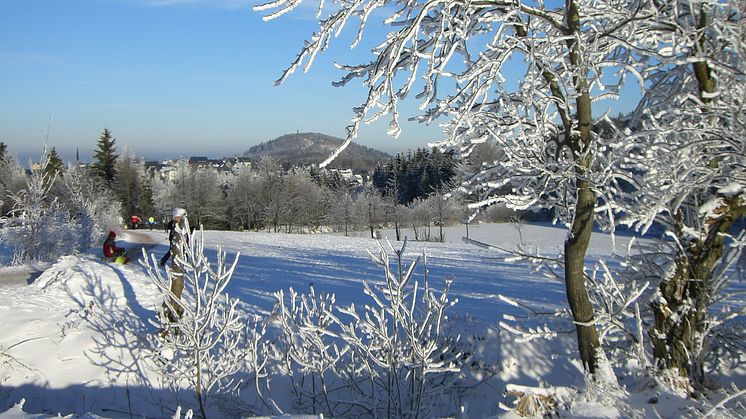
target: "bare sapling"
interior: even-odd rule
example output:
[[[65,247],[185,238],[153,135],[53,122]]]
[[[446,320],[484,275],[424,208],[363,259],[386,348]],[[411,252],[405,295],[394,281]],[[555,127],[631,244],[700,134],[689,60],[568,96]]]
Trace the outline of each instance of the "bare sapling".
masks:
[[[339,307],[333,294],[318,293],[312,288],[308,294],[301,295],[291,289],[288,297],[282,292],[276,294],[275,323],[282,330],[276,348],[279,361],[285,373],[293,375],[292,389],[296,410],[338,416],[360,414],[382,417],[424,417],[447,411],[458,412],[460,374],[471,359],[471,352],[462,336],[452,334],[446,311],[457,301],[450,300],[448,294],[452,280],[446,278],[440,291],[432,287],[428,276],[426,258],[422,255],[405,267],[404,253],[406,246],[406,239],[401,249],[395,250],[389,242],[388,249],[379,241],[379,252],[370,255],[384,270],[384,281],[364,281],[363,291],[372,302],[361,307],[353,305]],[[422,259],[422,278],[416,279],[416,271]]]
[[[200,413],[205,418],[209,410],[207,402],[212,395],[229,393],[239,388],[246,373],[244,369],[259,363],[246,361],[258,356],[256,340],[252,340],[242,314],[237,308],[238,300],[230,298],[225,290],[232,276],[238,260],[238,254],[229,266],[226,260],[226,253],[218,248],[216,264],[211,264],[204,252],[204,236],[201,229],[199,233],[188,240],[181,240],[175,260],[190,293],[177,298],[171,290],[172,270],[167,267],[167,276],[160,271],[155,255],[145,256],[141,262],[162,293],[166,309],[150,322],[159,330],[148,338],[152,346],[153,367],[169,382],[178,387],[185,384],[194,390]],[[188,235],[189,226],[187,221],[184,226],[177,227],[179,234]],[[178,311],[182,314],[174,322],[167,312]],[[254,333],[260,329],[252,328]]]

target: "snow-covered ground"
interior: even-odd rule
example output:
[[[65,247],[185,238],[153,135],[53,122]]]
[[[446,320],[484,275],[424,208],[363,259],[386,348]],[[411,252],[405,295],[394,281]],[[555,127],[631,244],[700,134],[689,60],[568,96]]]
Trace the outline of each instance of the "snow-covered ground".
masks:
[[[144,268],[134,261],[127,265],[104,263],[96,250],[85,254],[64,257],[45,270],[29,284],[18,268],[0,268],[0,413],[0,417],[17,417],[27,413],[95,415],[105,417],[165,417],[181,403],[144,364],[147,353],[146,335],[154,332],[147,320],[154,317],[162,299]],[[560,324],[557,338],[520,343],[497,325],[507,315],[517,317],[527,314],[525,310],[508,302],[512,300],[540,311],[552,311],[567,306],[563,283],[536,272],[525,262],[508,262],[500,251],[462,242],[464,226],[447,228],[446,243],[408,242],[407,253],[409,261],[426,251],[430,278],[437,288],[448,277],[454,278],[450,296],[459,300],[452,310],[452,317],[462,322],[464,330],[480,340],[479,357],[499,367],[497,375],[472,391],[464,403],[464,416],[482,417],[504,413],[497,404],[512,401],[503,394],[507,384],[584,388],[582,369],[577,360],[572,324]],[[241,301],[241,309],[266,316],[273,310],[274,292],[291,288],[305,293],[312,285],[317,292],[335,293],[340,304],[367,302],[362,286],[363,280],[381,280],[384,274],[367,253],[377,249],[376,241],[365,237],[346,237],[336,234],[300,235],[205,231],[205,243],[213,257],[218,244],[229,254],[229,261],[240,251],[239,262],[227,292]],[[603,406],[597,402],[573,405],[573,414],[579,417],[617,416],[672,417],[695,415],[690,407],[696,403],[652,388],[639,388],[640,382],[621,377],[620,383],[638,386],[626,389],[624,406]],[[486,224],[469,227],[469,238],[504,248],[514,248],[523,240],[523,249],[539,249],[543,256],[557,257],[567,232],[563,228],[541,225]],[[120,243],[133,249],[144,247],[159,258],[168,249],[166,232],[145,232],[148,240],[122,233]],[[625,252],[629,237],[618,235],[614,248],[608,235],[595,234],[588,253],[588,262]],[[744,388],[746,373],[743,369],[732,371],[732,381]],[[382,235],[394,238],[391,230]]]

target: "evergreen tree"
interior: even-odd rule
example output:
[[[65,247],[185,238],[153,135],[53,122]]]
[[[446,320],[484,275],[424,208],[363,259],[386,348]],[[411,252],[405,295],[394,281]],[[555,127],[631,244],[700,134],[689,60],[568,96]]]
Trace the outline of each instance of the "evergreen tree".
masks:
[[[63,162],[56,151],[56,147],[52,147],[49,153],[48,159],[49,160],[45,168],[45,170],[48,176],[52,176],[56,175],[61,176],[63,169]]]
[[[156,213],[153,192],[153,180],[151,175],[143,168],[140,172],[140,177],[141,189],[139,199],[140,209],[144,221],[150,217],[155,217]]]
[[[385,167],[381,166],[379,162],[373,172],[371,179],[373,184],[376,188],[383,193],[385,193],[386,187],[389,181],[388,176],[389,171],[387,169],[391,167],[393,163],[389,162]]]
[[[324,186],[331,189],[336,190],[340,189],[347,188],[347,182],[337,170],[328,174],[325,178]]]
[[[449,185],[455,176],[456,170],[456,164],[452,154],[442,152],[436,149],[429,150],[424,148],[409,152],[406,156],[398,154],[384,166],[377,166],[373,174],[373,183],[383,196],[390,195],[391,191],[387,190],[393,185],[396,185],[396,196],[399,204],[407,205],[418,198],[425,198],[444,185]]]
[[[117,175],[115,180],[111,184],[112,187],[122,205],[122,215],[125,220],[129,220],[131,216],[136,215],[142,217],[142,210],[141,197],[143,192],[142,177],[142,172],[144,172],[142,165],[126,147],[121,157],[116,160],[114,171]]]
[[[7,147],[5,143],[4,142],[0,142],[0,160],[4,159]]]
[[[115,163],[118,156],[115,154],[116,148],[115,146],[116,140],[108,129],[105,127],[98,140],[97,146],[98,148],[94,154],[94,159],[95,161],[92,166],[95,172],[106,181],[108,185],[111,185],[115,179],[116,173]]]

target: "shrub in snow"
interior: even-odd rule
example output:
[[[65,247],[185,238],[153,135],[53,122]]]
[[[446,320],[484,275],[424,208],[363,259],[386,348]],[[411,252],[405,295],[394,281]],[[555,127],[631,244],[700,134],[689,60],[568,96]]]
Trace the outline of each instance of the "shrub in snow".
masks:
[[[6,153],[0,157],[0,217],[6,216],[12,209],[12,201],[10,198],[11,194],[19,191],[25,188],[26,184],[26,177],[25,172],[16,158]]]
[[[101,186],[99,177],[93,178],[86,169],[78,166],[71,166],[66,172],[62,180],[64,194],[61,198],[65,207],[71,215],[71,222],[76,224],[78,233],[76,242],[79,248],[83,250],[100,245],[101,239],[110,231],[117,229],[121,224],[120,210],[121,205],[108,189]]]
[[[458,412],[459,374],[470,361],[470,352],[460,335],[451,335],[446,310],[456,302],[447,299],[451,280],[446,280],[443,290],[438,293],[431,287],[427,273],[427,262],[423,263],[423,283],[413,279],[420,258],[405,267],[403,257],[406,241],[401,250],[388,252],[379,241],[379,253],[371,256],[384,269],[385,279],[383,283],[364,282],[364,292],[371,300],[371,305],[337,307],[334,295],[318,294],[312,289],[307,295],[300,295],[291,289],[288,301],[282,292],[277,294],[275,318],[281,332],[275,349],[284,372],[292,376],[294,400],[299,411],[345,416],[364,414],[380,417],[426,417],[435,413]],[[392,264],[389,253],[396,255]]]
[[[20,264],[32,261],[55,261],[59,256],[68,255],[98,245],[103,234],[120,226],[119,203],[97,185],[81,167],[71,167],[61,179],[46,169],[49,163],[49,157],[45,151],[39,164],[32,166],[31,174],[26,179],[26,187],[9,194],[13,205],[11,213],[15,227],[6,231],[4,239],[14,250],[14,263]]]
[[[201,230],[197,236],[179,242],[180,251],[174,262],[182,272],[185,284],[193,293],[177,298],[171,291],[171,278],[173,273],[169,267],[165,276],[159,268],[157,258],[153,254],[142,263],[164,296],[164,310],[152,322],[159,332],[149,337],[152,348],[152,365],[170,383],[177,389],[185,384],[194,390],[199,410],[203,417],[207,415],[209,398],[216,395],[228,396],[242,385],[246,373],[253,372],[259,377],[262,373],[263,364],[257,361],[263,349],[260,342],[264,328],[247,328],[244,320],[237,309],[238,300],[230,298],[224,291],[230,280],[238,259],[238,254],[232,264],[226,266],[226,253],[218,249],[217,262],[213,268],[204,253],[204,236]],[[174,309],[176,304],[183,314],[174,322],[170,321],[166,310]],[[189,234],[188,221],[179,234]]]
[[[280,372],[290,378],[294,408],[301,412],[316,412],[320,409],[329,414],[334,411],[330,398],[328,381],[333,379],[337,370],[344,361],[343,357],[349,349],[339,346],[338,334],[331,331],[337,320],[333,312],[335,308],[335,296],[331,294],[317,294],[312,287],[308,295],[299,295],[292,287],[289,291],[289,299],[286,304],[284,291],[275,294],[277,301],[273,318],[280,329],[279,341],[273,346],[275,359]]]
[[[77,250],[75,245],[77,234],[68,214],[57,199],[50,198],[49,193],[55,182],[57,175],[48,173],[46,168],[49,163],[49,156],[45,148],[39,165],[32,165],[31,174],[27,179],[26,188],[10,195],[13,205],[12,213],[19,223],[18,227],[6,230],[4,237],[4,241],[14,248],[13,264],[21,264],[33,261],[53,261],[61,256],[73,253]]]
[[[589,277],[591,296],[598,315],[595,320],[599,330],[599,338],[603,346],[612,353],[621,357],[620,361],[630,356],[630,347],[643,368],[648,365],[648,356],[645,343],[646,339],[640,307],[640,301],[650,286],[650,282],[643,279],[639,280],[625,280],[624,274],[613,272],[605,261],[601,260],[596,265],[593,272]],[[635,242],[631,240],[630,247]]]

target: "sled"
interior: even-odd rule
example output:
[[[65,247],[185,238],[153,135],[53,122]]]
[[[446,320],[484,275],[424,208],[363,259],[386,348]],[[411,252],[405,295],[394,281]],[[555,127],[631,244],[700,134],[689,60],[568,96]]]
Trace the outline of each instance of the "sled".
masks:
[[[122,264],[123,265],[129,263],[131,259],[127,256],[126,255],[126,251],[124,251],[118,256],[114,257],[114,256],[110,257],[102,256],[102,261],[106,262]]]
[[[125,254],[123,254],[114,259],[114,262],[122,264],[127,264],[130,260],[130,258],[126,257]]]

